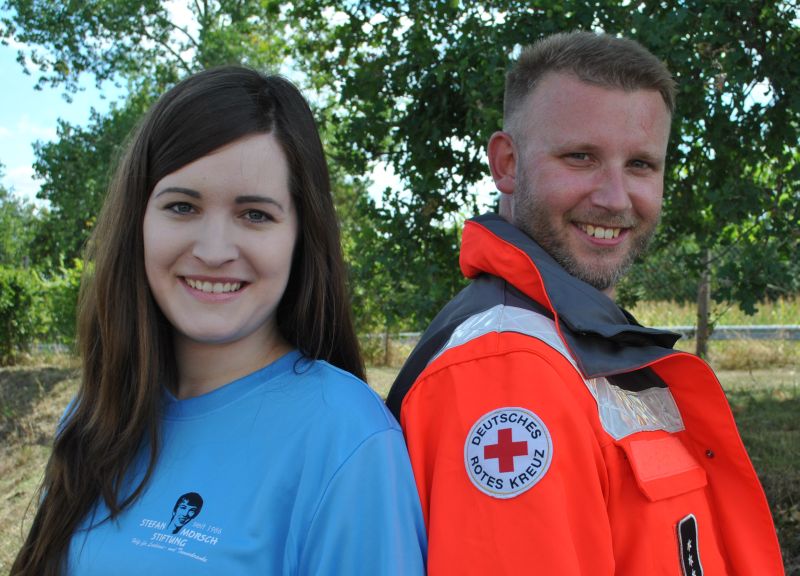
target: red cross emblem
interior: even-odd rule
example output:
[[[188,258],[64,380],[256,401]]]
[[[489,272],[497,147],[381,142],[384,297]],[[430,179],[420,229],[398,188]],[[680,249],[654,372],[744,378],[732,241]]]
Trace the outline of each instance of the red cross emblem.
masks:
[[[520,441],[514,442],[512,438],[512,428],[498,429],[498,440],[497,444],[484,446],[484,459],[498,459],[499,467],[499,472],[514,472],[514,456],[523,456],[528,454],[528,445],[527,441]]]

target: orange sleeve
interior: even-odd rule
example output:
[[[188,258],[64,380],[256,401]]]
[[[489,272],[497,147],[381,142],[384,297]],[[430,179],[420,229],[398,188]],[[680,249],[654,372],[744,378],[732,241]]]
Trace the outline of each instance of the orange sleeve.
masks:
[[[406,395],[400,412],[429,534],[428,572],[431,576],[507,574],[610,575],[615,571],[607,509],[608,477],[591,418],[592,400],[575,370],[562,356],[535,340],[521,335],[491,333],[444,353],[427,367]]]

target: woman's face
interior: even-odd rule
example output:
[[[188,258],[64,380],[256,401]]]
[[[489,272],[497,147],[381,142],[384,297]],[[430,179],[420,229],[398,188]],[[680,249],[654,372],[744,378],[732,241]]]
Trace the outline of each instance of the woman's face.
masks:
[[[178,336],[197,344],[215,345],[245,342],[263,350],[278,341],[275,313],[287,285],[298,228],[298,217],[289,191],[289,169],[281,147],[272,134],[258,134],[245,137],[221,148],[166,176],[156,184],[146,207],[143,230],[146,275],[154,298]]]

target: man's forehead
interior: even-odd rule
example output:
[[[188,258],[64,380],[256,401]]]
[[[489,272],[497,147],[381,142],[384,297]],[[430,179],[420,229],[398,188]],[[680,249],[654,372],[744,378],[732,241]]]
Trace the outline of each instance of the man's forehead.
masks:
[[[660,92],[655,88],[644,87],[640,88],[627,88],[617,85],[590,81],[568,71],[551,71],[543,74],[533,85],[524,99],[521,108],[528,111],[533,104],[545,101],[567,102],[577,94],[585,93],[589,95],[605,92],[615,93],[621,97],[633,94],[650,94],[659,98],[663,104],[665,113],[671,116],[668,106]]]
[[[579,146],[599,145],[611,138],[624,137],[630,146],[646,146],[655,154],[666,147],[671,120],[671,115],[659,92],[651,89],[632,90],[603,86],[586,82],[571,74],[547,73],[541,80],[518,111],[514,124],[522,139],[542,138]]]

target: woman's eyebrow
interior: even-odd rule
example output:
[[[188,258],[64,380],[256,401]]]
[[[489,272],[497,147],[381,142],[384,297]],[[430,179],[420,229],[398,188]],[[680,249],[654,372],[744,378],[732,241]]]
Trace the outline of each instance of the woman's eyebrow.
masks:
[[[182,187],[178,187],[172,186],[173,187],[168,187],[158,192],[155,196],[156,198],[168,193],[175,193],[184,194],[196,199],[201,198],[201,194],[197,191],[192,189]]]

